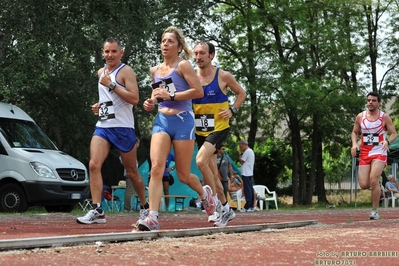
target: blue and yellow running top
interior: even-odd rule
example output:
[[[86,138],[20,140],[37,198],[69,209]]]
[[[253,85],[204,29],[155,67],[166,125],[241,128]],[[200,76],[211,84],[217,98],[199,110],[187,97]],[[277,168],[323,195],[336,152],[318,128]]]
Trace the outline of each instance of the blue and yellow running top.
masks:
[[[193,102],[193,108],[195,115],[195,123],[196,129],[195,134],[202,136],[207,136],[211,133],[215,131],[221,131],[229,127],[229,119],[224,119],[218,116],[218,113],[221,112],[221,108],[229,109],[228,95],[222,91],[219,85],[218,80],[219,72],[219,68],[217,68],[213,80],[208,84],[202,86],[204,91],[204,98],[194,99]]]

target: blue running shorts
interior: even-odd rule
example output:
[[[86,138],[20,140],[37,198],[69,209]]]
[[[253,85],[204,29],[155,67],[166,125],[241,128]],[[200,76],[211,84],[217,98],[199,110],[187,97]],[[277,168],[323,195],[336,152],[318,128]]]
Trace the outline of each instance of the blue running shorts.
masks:
[[[112,128],[106,128],[96,127],[94,133],[92,134],[98,136],[108,141],[111,145],[111,147],[119,150],[124,153],[130,152],[133,148],[136,143],[136,139],[135,130],[134,128],[116,127]]]
[[[194,140],[195,136],[195,128],[194,113],[191,111],[183,111],[175,115],[166,116],[162,113],[158,113],[154,121],[154,125],[153,127],[152,134],[163,132],[167,133],[170,137],[172,141],[175,140]]]

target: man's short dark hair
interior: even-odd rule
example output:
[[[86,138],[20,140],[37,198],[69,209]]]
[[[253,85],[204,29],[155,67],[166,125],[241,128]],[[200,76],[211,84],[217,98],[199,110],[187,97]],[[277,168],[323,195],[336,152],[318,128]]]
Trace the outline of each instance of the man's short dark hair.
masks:
[[[105,41],[104,43],[117,43],[118,47],[121,48],[122,48],[120,41],[116,38],[112,37],[108,37]]]
[[[374,92],[369,92],[366,97],[371,96],[377,97],[379,103],[380,101],[381,103],[381,97],[378,93]]]
[[[215,47],[212,43],[208,41],[207,43],[209,51],[209,54],[215,53]]]
[[[215,53],[215,46],[209,41],[200,41],[194,46],[201,45],[206,45],[208,46],[208,50],[209,54]]]

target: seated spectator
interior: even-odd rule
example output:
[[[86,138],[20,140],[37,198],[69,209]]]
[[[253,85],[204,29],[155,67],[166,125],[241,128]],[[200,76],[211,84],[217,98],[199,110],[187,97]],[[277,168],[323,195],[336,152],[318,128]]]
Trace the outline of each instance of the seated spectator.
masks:
[[[393,175],[389,175],[388,178],[388,182],[386,182],[385,187],[387,190],[393,192],[395,197],[399,198],[399,185],[397,179],[396,181]]]
[[[242,192],[242,197],[245,197],[243,186],[243,182],[240,176],[236,174],[237,175],[231,176],[228,179],[228,190],[232,199],[236,199],[237,195],[237,191],[241,190]],[[246,211],[248,212],[259,211],[259,210],[257,207],[257,200],[261,199],[265,199],[259,196],[254,189],[254,192],[255,198],[253,207]]]
[[[240,176],[236,174],[235,175],[229,176],[228,179],[228,191],[230,194],[231,197],[231,193],[236,193],[238,190],[243,189],[243,182]]]

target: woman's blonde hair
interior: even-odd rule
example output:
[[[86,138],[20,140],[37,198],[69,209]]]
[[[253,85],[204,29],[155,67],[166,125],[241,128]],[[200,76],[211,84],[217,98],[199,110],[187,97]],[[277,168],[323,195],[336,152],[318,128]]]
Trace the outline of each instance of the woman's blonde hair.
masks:
[[[186,44],[183,33],[181,30],[174,26],[170,26],[163,32],[162,37],[163,38],[166,33],[174,33],[178,41],[178,44],[182,46],[182,51],[184,51],[184,58],[186,59],[190,59],[194,57],[194,53],[193,52]]]

